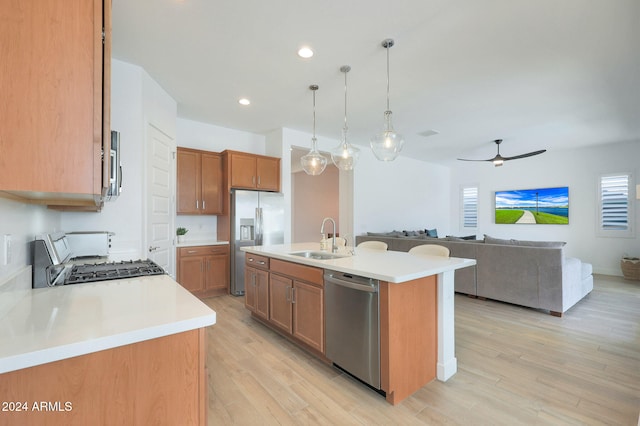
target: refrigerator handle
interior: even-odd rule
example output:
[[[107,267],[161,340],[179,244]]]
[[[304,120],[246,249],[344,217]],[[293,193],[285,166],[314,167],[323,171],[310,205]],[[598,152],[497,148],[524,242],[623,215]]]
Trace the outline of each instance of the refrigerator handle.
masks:
[[[263,243],[263,214],[262,208],[258,207],[257,207],[255,211],[255,222],[256,226],[255,231],[255,237],[256,245],[262,245]]]

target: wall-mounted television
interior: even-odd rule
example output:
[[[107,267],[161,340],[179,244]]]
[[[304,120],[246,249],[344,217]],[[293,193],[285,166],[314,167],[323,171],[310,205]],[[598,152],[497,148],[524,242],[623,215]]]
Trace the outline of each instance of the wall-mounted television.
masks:
[[[519,190],[495,191],[495,224],[569,224],[569,192],[568,187],[556,187],[554,188],[543,188]]]

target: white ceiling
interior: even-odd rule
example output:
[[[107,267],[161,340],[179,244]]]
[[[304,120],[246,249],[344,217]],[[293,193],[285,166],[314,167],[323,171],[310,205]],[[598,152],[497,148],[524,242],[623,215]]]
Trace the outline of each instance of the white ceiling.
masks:
[[[178,103],[179,117],[260,134],[282,127],[312,133],[312,95],[307,86],[317,83],[317,135],[339,139],[344,119],[344,76],[338,68],[348,64],[348,118],[350,142],[366,146],[371,135],[382,129],[386,90],[386,51],[380,44],[386,38],[393,38],[396,44],[390,51],[391,103],[396,131],[404,135],[406,142],[403,155],[435,162],[455,161],[455,157],[490,158],[496,154],[492,139],[504,139],[500,152],[507,157],[539,149],[553,150],[640,139],[640,0],[370,0],[225,0],[113,0],[113,57],[142,66]],[[316,53],[312,59],[302,60],[295,53],[303,45],[310,45]],[[253,104],[243,108],[237,102],[240,97],[249,97]],[[426,138],[420,134],[433,129],[440,133]]]

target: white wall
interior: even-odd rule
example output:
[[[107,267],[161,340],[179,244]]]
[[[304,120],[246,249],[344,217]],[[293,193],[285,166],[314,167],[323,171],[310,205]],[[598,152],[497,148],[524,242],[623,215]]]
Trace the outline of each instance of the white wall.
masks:
[[[121,145],[123,173],[123,192],[115,201],[107,202],[100,213],[80,213],[66,212],[62,213],[61,222],[62,229],[66,232],[77,231],[110,231],[115,233],[112,242],[111,254],[114,259],[146,258],[145,200],[146,190],[145,162],[146,158],[146,123],[152,123],[169,135],[175,138],[176,128],[177,104],[141,67],[113,59],[112,64],[111,128],[121,133]]]
[[[452,169],[451,201],[452,233],[469,234],[459,227],[460,210],[459,193],[460,186],[477,184],[479,188],[479,226],[477,232],[480,237],[485,234],[501,238],[566,241],[565,254],[571,257],[576,257],[592,264],[595,272],[613,275],[621,275],[619,264],[622,254],[640,255],[640,202],[634,199],[632,225],[635,229],[635,238],[608,238],[596,236],[597,212],[597,179],[602,173],[633,172],[635,180],[633,187],[640,179],[640,141],[572,150],[550,151],[538,157],[507,162],[501,167],[495,167],[490,163],[459,163]],[[570,203],[569,225],[499,225],[494,223],[494,191],[500,190],[539,188],[568,186]]]
[[[450,233],[450,194],[448,190],[450,183],[450,170],[445,167],[400,156],[391,162],[378,161],[369,149],[362,149],[360,160],[355,170],[354,183],[355,200],[354,205],[354,227],[355,235],[361,235],[369,231],[376,232],[428,229],[436,228],[439,235],[443,236]]]
[[[335,218],[338,231],[342,236],[339,220],[339,170],[332,164],[328,164],[324,172],[318,176],[310,176],[303,171],[292,173],[292,242],[320,242],[320,229],[323,218],[328,217]],[[332,232],[331,225],[327,223],[326,233]],[[349,244],[353,244],[350,238]]]
[[[2,262],[4,249],[0,247],[0,283],[14,273],[28,265],[32,264],[32,250],[31,243],[37,234],[60,230],[60,212],[49,210],[44,206],[25,204],[6,199],[0,197],[0,244],[3,244],[3,235],[11,235],[11,261],[6,266]]]

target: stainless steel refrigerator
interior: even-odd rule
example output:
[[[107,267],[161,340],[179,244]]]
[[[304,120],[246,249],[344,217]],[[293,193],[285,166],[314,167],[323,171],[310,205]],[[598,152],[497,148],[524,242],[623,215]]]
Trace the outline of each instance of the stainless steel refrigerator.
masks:
[[[243,295],[245,291],[244,282],[244,264],[245,252],[240,251],[240,247],[280,244],[284,243],[284,199],[282,193],[242,190],[231,190],[231,232],[230,239],[231,261],[231,294],[238,296]]]

